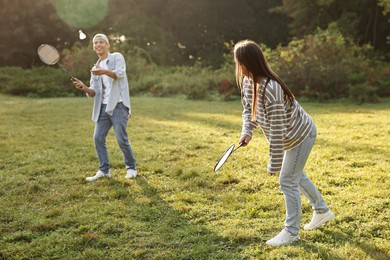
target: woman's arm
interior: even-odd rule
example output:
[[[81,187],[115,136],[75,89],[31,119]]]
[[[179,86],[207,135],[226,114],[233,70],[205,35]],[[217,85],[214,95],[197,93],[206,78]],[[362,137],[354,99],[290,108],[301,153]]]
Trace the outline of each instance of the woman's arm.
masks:
[[[270,160],[268,166],[268,172],[271,173],[280,172],[283,160],[284,152],[284,138],[286,130],[287,120],[286,109],[285,111],[283,91],[278,83],[274,81],[272,81],[270,88],[272,88],[272,95],[270,95],[267,103],[266,108],[268,115],[270,126],[269,140],[270,146],[270,152],[269,150]]]
[[[246,76],[243,81],[242,94],[242,103],[243,107],[242,118],[243,119],[242,130],[240,140],[240,142],[244,142],[244,145],[248,144],[251,139],[253,132],[254,129],[257,128],[258,124],[256,121],[252,121],[252,99],[258,97],[253,97],[253,87],[250,81]]]

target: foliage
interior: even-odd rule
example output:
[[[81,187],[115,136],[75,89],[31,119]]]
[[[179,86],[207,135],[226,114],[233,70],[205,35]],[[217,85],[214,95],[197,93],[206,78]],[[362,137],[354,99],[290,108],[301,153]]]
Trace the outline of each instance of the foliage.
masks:
[[[122,155],[112,130],[108,135],[107,146],[110,152],[112,179],[102,179],[92,183],[85,183],[85,177],[95,175],[98,165],[92,139],[94,123],[89,119],[93,103],[86,98],[35,99],[0,96],[0,116],[2,120],[0,127],[0,259],[274,259],[389,259],[390,253],[389,237],[390,189],[388,180],[390,119],[389,100],[383,103],[356,105],[347,102],[337,103],[301,103],[315,120],[319,134],[305,170],[321,192],[326,202],[335,213],[337,218],[320,228],[312,231],[300,230],[301,241],[292,245],[275,248],[265,245],[265,241],[278,233],[283,227],[285,207],[277,176],[267,176],[268,144],[260,130],[256,131],[250,145],[237,151],[218,173],[212,171],[214,164],[229,144],[238,141],[241,122],[241,105],[239,101],[229,102],[194,101],[170,98],[132,97],[133,115],[129,122],[129,136],[137,161],[139,177],[126,181]],[[303,199],[302,226],[310,221],[312,210],[307,201]]]
[[[89,86],[90,74],[90,70],[97,61],[97,56],[92,49],[92,44],[88,45],[89,46],[84,46],[80,44],[76,44],[71,47],[73,48],[63,50],[61,54],[62,59],[61,62],[66,69],[75,77],[83,81]]]
[[[378,5],[382,7],[383,7],[383,15],[386,15],[390,13],[390,0],[378,0]],[[387,43],[390,44],[390,32],[389,35],[387,37]],[[390,17],[388,17],[388,21],[390,22]]]
[[[232,83],[233,72],[225,66],[219,69],[212,69],[198,65],[190,66],[178,66],[164,67],[156,65],[153,61],[150,54],[144,49],[132,44],[127,40],[123,41],[119,40],[119,36],[114,35],[110,35],[111,41],[111,52],[118,51],[124,55],[126,62],[126,66],[130,87],[130,91],[132,95],[143,94],[147,93],[156,96],[164,96],[183,95],[190,99],[204,99],[212,96],[219,91],[224,99],[228,100],[233,95],[238,94],[234,90]],[[72,72],[77,72],[77,77],[88,83],[90,74],[89,69],[96,59],[96,55],[92,50],[92,46],[83,46],[78,44],[73,46],[70,50],[63,51],[63,62],[67,69]],[[227,81],[225,89],[221,90],[220,82]],[[231,62],[227,64],[231,65]]]
[[[68,76],[59,69],[57,69],[50,67],[40,67],[28,70],[17,67],[0,67],[0,92],[6,94],[36,97],[50,97],[73,96],[77,95],[77,91],[75,89]]]
[[[375,49],[387,54],[389,47],[385,39],[390,33],[389,19],[390,17],[386,11],[389,5],[387,0],[366,0],[348,1],[326,0],[317,1],[305,0],[283,0],[283,3],[278,10],[292,18],[290,25],[290,32],[292,36],[300,38],[306,35],[315,33],[317,28],[326,29],[330,24],[334,23],[338,24],[342,33],[360,44],[371,44]]]
[[[274,51],[263,44],[260,44],[273,69],[283,78],[297,96],[303,96],[319,100],[340,99],[350,97],[360,103],[377,101],[378,96],[384,97],[390,95],[390,85],[389,80],[390,63],[382,61],[383,57],[377,55],[369,45],[361,46],[356,45],[351,39],[343,35],[335,24],[324,30],[319,29],[315,34],[307,36],[301,39],[294,39],[286,46],[279,45]],[[222,65],[218,68],[207,67],[200,62],[190,66],[160,66],[155,63],[150,53],[145,49],[133,44],[131,39],[127,39],[115,34],[110,35],[111,52],[118,51],[124,55],[126,62],[131,95],[147,94],[155,96],[165,96],[183,95],[190,99],[212,99],[219,98],[226,101],[240,95],[234,79],[234,64],[231,50],[234,45],[233,41],[225,42],[221,49],[224,53]],[[42,68],[36,68],[24,71],[20,68],[6,68],[2,70],[2,82],[0,86],[0,92],[19,95],[54,96],[60,96],[75,92],[69,89],[70,83],[63,73],[57,68],[50,68],[46,66],[47,71]],[[74,76],[82,80],[88,85],[90,74],[90,69],[97,59],[96,55],[92,49],[92,42],[88,45],[76,44],[71,48],[62,52],[62,63]],[[63,86],[58,89],[51,86]]]
[[[387,77],[379,78],[378,70],[383,70],[384,63],[370,61],[369,55],[371,50],[370,46],[358,46],[349,38],[342,35],[336,25],[332,25],[326,30],[319,29],[315,34],[306,36],[302,39],[295,39],[290,42],[288,46],[279,46],[274,52],[265,50],[273,67],[286,82],[297,96],[304,96],[314,98],[320,100],[337,99],[351,97],[360,101],[364,100],[371,101],[375,101],[378,88],[389,88],[388,82],[381,82]],[[389,66],[387,63],[387,70]]]
[[[139,79],[130,83],[132,87],[131,92],[136,94],[141,93],[148,93],[155,96],[168,96],[183,95],[190,99],[206,99],[213,98],[213,96],[221,96],[221,99],[228,100],[233,96],[238,94],[231,82],[232,74],[227,75],[226,71],[222,70],[211,70],[211,69],[198,66],[175,66],[177,67],[163,68],[157,68]],[[223,86],[220,84],[227,84]]]
[[[77,1],[69,1],[39,0],[35,1],[3,0],[0,12],[0,46],[3,51],[0,55],[0,66],[20,66],[27,68],[40,64],[35,50],[42,43],[49,43],[61,49],[70,48],[79,41],[77,31],[84,27],[89,40],[95,32],[124,35],[135,45],[145,49],[157,64],[167,66],[191,65],[198,62],[207,67],[218,68],[223,61],[221,45],[230,40],[236,41],[246,38],[261,42],[273,48],[279,44],[286,44],[293,37],[302,37],[308,34],[313,34],[318,27],[325,29],[330,23],[337,22],[344,35],[351,37],[360,44],[370,43],[373,47],[383,53],[387,53],[386,37],[390,34],[389,29],[387,1],[383,0],[373,1],[369,0],[347,1],[325,0],[319,1],[297,0],[211,0],[171,0],[167,1],[155,0],[121,0]]]
[[[388,0],[378,0],[379,7],[380,6],[384,8],[383,12],[385,15],[389,13],[390,13],[390,1]]]
[[[147,53],[143,49],[136,47],[122,51],[124,51],[126,57],[127,69],[131,95],[138,95],[147,94],[155,96],[172,96],[183,95],[190,99],[215,99],[220,97],[225,100],[229,100],[233,96],[238,94],[237,89],[233,84],[232,78],[234,75],[231,68],[224,67],[216,70],[199,66],[186,66],[164,67],[158,66],[151,61]],[[82,93],[74,88],[68,77],[59,68],[47,67],[41,67],[30,69],[23,69],[19,67],[4,67],[0,69],[0,93],[24,96],[47,97],[56,97],[72,95],[82,95]],[[92,65],[96,60],[96,55],[87,47],[75,46],[71,49],[63,52],[63,64],[72,75],[84,81],[86,85],[89,85],[90,69]]]
[[[0,41],[0,66],[20,66],[24,68],[30,68],[36,65],[42,64],[38,58],[36,51],[39,45],[43,43],[48,43],[61,48],[75,41],[77,37],[72,28],[67,27],[56,14],[53,4],[54,0],[38,0],[34,1],[14,0],[2,0],[0,11],[0,30],[1,34]]]
[[[114,0],[110,3],[111,15],[107,17],[107,27],[102,29],[106,31],[115,23],[115,30],[131,38],[135,44],[146,49],[151,55],[157,64],[173,66],[180,65],[191,65],[201,60],[204,66],[219,67],[223,61],[220,46],[226,41],[232,40],[237,41],[243,38],[251,38],[256,39],[262,34],[261,40],[272,46],[276,46],[278,43],[287,41],[287,30],[286,16],[282,14],[270,14],[268,10],[277,5],[282,1],[255,0],[257,1],[237,0],[233,1],[219,0],[212,1],[206,0],[191,1],[187,0],[172,0],[168,1],[150,0],[140,1],[134,0],[130,1]],[[268,30],[271,23],[274,31]],[[128,12],[121,12],[127,7]]]

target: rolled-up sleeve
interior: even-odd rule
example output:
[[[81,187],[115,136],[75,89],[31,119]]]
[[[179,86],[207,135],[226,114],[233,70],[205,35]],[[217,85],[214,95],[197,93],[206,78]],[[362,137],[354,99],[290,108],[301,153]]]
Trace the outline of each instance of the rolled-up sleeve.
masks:
[[[126,72],[126,65],[125,60],[122,54],[118,53],[116,53],[115,62],[115,69],[113,71],[115,74],[117,78],[123,78],[125,76]]]

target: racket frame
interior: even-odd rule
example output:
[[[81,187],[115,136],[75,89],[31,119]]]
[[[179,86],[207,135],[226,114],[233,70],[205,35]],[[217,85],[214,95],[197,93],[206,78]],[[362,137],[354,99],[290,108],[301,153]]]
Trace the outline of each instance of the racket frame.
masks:
[[[214,167],[214,172],[215,172],[222,168],[222,167],[226,162],[231,155],[233,153],[238,150],[238,149],[244,145],[244,143],[242,142],[235,148],[234,149],[235,145],[233,144],[228,148],[217,162],[215,166]],[[226,158],[222,164],[220,165],[221,160],[224,158],[225,158],[226,155]],[[217,169],[217,167],[219,164],[220,166]],[[230,149],[230,154],[229,152]],[[228,155],[226,154],[229,153]]]
[[[52,65],[51,66],[56,64],[69,76],[72,81],[75,79],[58,61],[59,61],[60,57],[59,51],[53,46],[49,44],[42,44],[38,47],[37,51],[38,55],[42,62],[48,65]],[[56,55],[55,54],[56,58],[51,62],[50,62],[46,59],[45,58],[41,51],[44,48],[49,48],[53,51],[54,51]]]

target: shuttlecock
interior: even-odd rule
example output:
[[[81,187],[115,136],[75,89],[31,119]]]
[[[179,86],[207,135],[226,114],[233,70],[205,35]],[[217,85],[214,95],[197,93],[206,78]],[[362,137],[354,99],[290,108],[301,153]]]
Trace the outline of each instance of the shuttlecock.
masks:
[[[82,40],[86,39],[86,34],[81,30],[79,30],[79,39]]]

